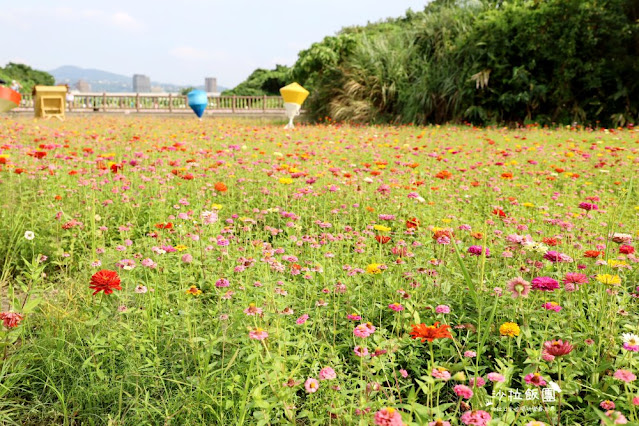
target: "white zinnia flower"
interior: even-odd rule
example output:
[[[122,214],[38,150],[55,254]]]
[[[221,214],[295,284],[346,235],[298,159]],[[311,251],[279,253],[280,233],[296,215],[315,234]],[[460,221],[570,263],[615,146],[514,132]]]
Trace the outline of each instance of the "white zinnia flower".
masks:
[[[623,333],[622,336],[623,342],[633,346],[639,346],[639,336],[636,335],[632,333]]]
[[[33,231],[26,231],[24,235],[24,238],[28,240],[33,240],[35,237],[35,235]]]

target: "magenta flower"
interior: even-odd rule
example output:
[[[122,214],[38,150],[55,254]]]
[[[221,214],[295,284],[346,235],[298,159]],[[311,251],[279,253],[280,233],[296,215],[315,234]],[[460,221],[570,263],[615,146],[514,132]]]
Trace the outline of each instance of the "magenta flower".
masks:
[[[531,282],[532,286],[532,289],[543,291],[549,291],[551,292],[560,287],[559,286],[557,281],[550,277],[543,276],[534,278]]]
[[[304,324],[309,318],[309,315],[307,314],[305,314],[301,316],[296,320],[296,322],[299,326],[300,325]]]
[[[539,387],[541,386],[545,386],[547,383],[539,373],[531,373],[527,375],[526,375],[524,379],[527,384]]]

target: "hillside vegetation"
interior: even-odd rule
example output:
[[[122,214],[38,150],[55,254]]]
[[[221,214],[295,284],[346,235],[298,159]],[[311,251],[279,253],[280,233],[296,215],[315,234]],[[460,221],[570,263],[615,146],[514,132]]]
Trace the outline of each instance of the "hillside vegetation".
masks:
[[[427,123],[457,122],[488,123],[579,123],[611,125],[624,125],[635,122],[638,114],[639,34],[638,30],[639,0],[630,0],[462,1],[440,1],[432,1],[422,12],[408,11],[405,16],[360,27],[348,27],[300,52],[297,61],[287,74],[288,80],[296,80],[312,92],[305,106],[313,118],[362,122]],[[247,81],[234,89],[235,94],[254,94],[241,92]],[[269,79],[268,72],[261,71],[262,81]],[[282,75],[280,66],[274,74]]]

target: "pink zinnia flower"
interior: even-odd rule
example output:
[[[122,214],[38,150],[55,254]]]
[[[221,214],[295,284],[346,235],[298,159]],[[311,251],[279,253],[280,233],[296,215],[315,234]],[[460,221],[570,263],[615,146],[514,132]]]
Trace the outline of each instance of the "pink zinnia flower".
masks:
[[[610,419],[614,421],[614,424],[627,424],[628,422],[627,418],[621,413],[622,412],[617,411],[610,410],[605,412],[605,415]],[[603,425],[607,424],[602,420],[601,423]]]
[[[399,371],[400,375],[404,378],[407,378],[408,376],[408,372],[404,369],[400,369]]]
[[[507,285],[507,289],[511,292],[513,298],[522,297],[527,297],[531,289],[531,284],[525,280],[521,277],[517,277],[508,281]]]
[[[615,408],[615,405],[613,401],[607,400],[605,400],[600,403],[600,407],[605,410],[611,410]]]
[[[475,410],[473,411],[467,411],[461,416],[461,420],[464,424],[468,425],[479,426],[486,426],[492,418],[488,412],[481,410]]]
[[[613,377],[624,382],[629,383],[633,381],[637,378],[631,371],[627,370],[619,369],[614,373]]]
[[[536,290],[545,291],[553,291],[559,287],[558,282],[550,277],[542,276],[544,277],[537,277],[532,280],[532,288]]]
[[[543,349],[549,354],[555,357],[559,356],[563,356],[569,354],[573,350],[573,346],[567,341],[557,340],[548,341],[544,342]]]
[[[224,278],[220,278],[215,282],[215,286],[218,288],[222,288],[229,287],[230,284],[228,280]]]
[[[473,393],[472,389],[467,386],[463,385],[455,385],[453,389],[456,394],[457,395],[463,398],[468,399],[472,398],[473,394]]]
[[[469,379],[469,386],[483,387],[486,383],[485,379],[484,379],[481,377],[475,377]]]
[[[318,390],[319,386],[319,382],[316,379],[312,378],[308,378],[305,382],[304,386],[305,386],[306,391],[309,393],[314,393]]]
[[[435,308],[435,312],[438,313],[443,313],[445,314],[450,313],[450,307],[446,305],[439,305]]]
[[[381,410],[380,410],[375,413],[375,425],[382,426],[403,426],[401,415],[398,411],[390,407],[387,407]]]
[[[265,340],[268,336],[268,332],[258,327],[259,328],[254,329],[249,332],[249,336],[251,339],[260,340],[260,341]]]
[[[443,368],[433,368],[431,372],[432,376],[437,379],[440,379],[446,381],[450,379],[451,375],[449,371]]]
[[[329,367],[325,367],[319,371],[319,380],[332,380],[336,378],[336,374],[333,368]]]
[[[364,357],[368,355],[369,353],[368,348],[366,347],[357,346],[354,348],[354,352],[356,356],[360,357]]]
[[[388,305],[389,308],[394,311],[399,312],[403,311],[404,309],[403,305],[402,305],[398,303],[393,303]]]
[[[545,386],[547,383],[539,373],[531,373],[526,376],[525,377],[524,379],[527,384],[539,387],[540,386]]]
[[[492,372],[487,374],[487,378],[492,382],[503,382],[505,381],[505,377],[504,376],[500,374],[495,372]]]
[[[541,306],[547,310],[551,310],[556,312],[560,312],[563,308],[558,304],[555,302],[546,302]]]
[[[309,319],[309,315],[307,314],[305,314],[301,316],[295,322],[299,325],[303,324]]]
[[[475,351],[465,351],[464,354],[465,357],[472,358],[476,357],[477,355]]]
[[[366,338],[372,334],[375,330],[375,328],[371,325],[372,329],[367,325],[369,324],[360,324],[354,328],[353,333],[356,336],[362,338]]]

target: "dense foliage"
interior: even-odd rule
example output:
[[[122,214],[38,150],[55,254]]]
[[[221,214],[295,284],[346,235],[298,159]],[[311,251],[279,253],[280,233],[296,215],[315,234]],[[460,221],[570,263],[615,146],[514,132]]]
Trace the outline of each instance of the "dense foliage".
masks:
[[[639,163],[638,130],[506,128],[316,125],[283,132],[279,125],[186,118],[90,115],[54,122],[0,118],[0,284],[3,303],[0,314],[0,423],[4,425],[333,425],[526,426],[638,424],[639,418],[639,296],[636,242],[639,232],[636,170]]]
[[[592,124],[623,125],[635,122],[639,113],[639,33],[639,2],[635,0],[515,0],[509,1],[433,1],[421,12],[408,12],[404,17],[361,27],[346,28],[301,52],[289,78],[297,81],[312,92],[305,106],[312,117],[366,122],[439,123],[450,121],[468,121],[476,123],[554,122],[568,124],[575,122]]]
[[[290,73],[289,67],[282,65],[277,65],[274,69],[270,70],[260,69],[255,70],[246,80],[234,88],[223,92],[222,95],[227,96],[237,95],[240,96],[260,96],[264,95],[271,96],[278,96],[280,88],[288,84],[287,80]]]
[[[3,68],[0,67],[0,78],[6,81],[9,86],[12,80],[16,80],[22,87],[20,90],[21,93],[30,93],[34,85],[55,85],[55,78],[46,72],[34,69],[25,64],[9,63]]]

